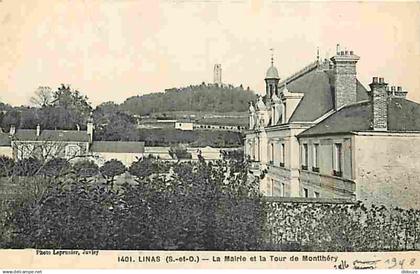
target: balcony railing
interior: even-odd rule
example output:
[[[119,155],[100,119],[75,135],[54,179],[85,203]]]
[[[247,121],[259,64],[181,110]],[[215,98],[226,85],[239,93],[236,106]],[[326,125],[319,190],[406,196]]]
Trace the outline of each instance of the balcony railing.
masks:
[[[308,166],[306,165],[302,165],[301,168],[303,170],[308,170]]]
[[[319,172],[320,171],[319,167],[312,167],[312,171],[315,172]]]
[[[343,176],[342,171],[333,170],[333,175],[337,177],[342,177]]]

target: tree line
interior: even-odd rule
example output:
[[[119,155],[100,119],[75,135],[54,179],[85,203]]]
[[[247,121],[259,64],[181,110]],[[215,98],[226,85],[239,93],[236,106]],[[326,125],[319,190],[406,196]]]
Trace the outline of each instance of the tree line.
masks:
[[[165,92],[156,93],[152,93],[144,95],[131,97],[121,104],[121,108],[135,114],[143,116],[158,112],[183,111],[196,111],[219,112],[228,112],[235,111],[240,112],[247,111],[249,102],[255,100],[256,96],[255,92],[248,88],[244,89],[241,84],[238,88],[231,85],[206,84],[204,82],[199,85],[191,85],[187,87],[166,89]]]
[[[5,104],[0,104],[0,127],[7,132],[12,125],[22,129],[35,129],[38,124],[44,129],[59,129],[68,130],[85,129],[88,119],[92,116],[95,125],[94,140],[119,141],[145,141],[147,145],[169,145],[177,143],[192,143],[196,146],[215,146],[219,147],[238,146],[242,144],[242,139],[239,133],[225,132],[189,132],[189,133],[172,130],[138,129],[137,125],[139,121],[133,114],[141,115],[150,113],[151,107],[153,111],[174,110],[196,110],[239,111],[246,110],[247,103],[255,94],[249,89],[245,90],[241,87],[209,85],[203,84],[186,88],[168,90],[164,93],[150,94],[130,98],[120,105],[113,102],[105,102],[93,108],[88,98],[79,91],[63,84],[55,90],[48,87],[39,87],[31,98],[32,106],[23,106],[15,107]],[[228,103],[228,107],[216,108],[212,107],[214,100],[218,100],[222,105]]]
[[[40,87],[35,91],[34,95],[30,100],[33,106],[24,106],[14,107],[4,104],[0,105],[0,125],[4,131],[8,131],[12,125],[18,128],[27,129],[33,129],[39,124],[44,129],[67,129],[86,128],[86,122],[93,109],[86,96],[77,90],[71,89],[71,86],[63,84],[54,91],[48,87]]]

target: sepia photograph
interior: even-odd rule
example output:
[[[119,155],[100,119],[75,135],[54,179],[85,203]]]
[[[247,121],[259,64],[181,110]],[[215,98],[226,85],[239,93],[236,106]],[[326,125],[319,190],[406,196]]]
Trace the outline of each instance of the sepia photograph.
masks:
[[[98,267],[107,260],[123,265],[190,263],[207,262],[216,266],[227,263],[271,262],[267,267],[286,267],[280,263],[299,261],[290,254],[296,254],[305,268],[312,268],[311,263],[330,263],[329,268],[372,269],[393,265],[402,270],[420,266],[420,25],[420,2],[363,2],[238,0],[215,1],[173,0],[0,0],[0,252],[26,253],[41,260],[47,256],[57,259],[97,256]],[[385,252],[397,252],[402,259],[342,260],[338,255],[349,256],[367,251],[373,256]],[[129,252],[136,255],[100,257],[108,251]],[[170,256],[182,251],[192,255],[183,259]],[[9,260],[0,261],[0,269],[7,268]],[[147,251],[166,252],[161,256]]]

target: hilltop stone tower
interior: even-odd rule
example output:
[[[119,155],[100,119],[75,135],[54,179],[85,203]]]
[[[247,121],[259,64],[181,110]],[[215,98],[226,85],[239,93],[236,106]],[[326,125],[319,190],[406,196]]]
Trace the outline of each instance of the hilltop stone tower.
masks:
[[[221,64],[215,64],[214,67],[214,83],[220,85],[222,84],[222,71]]]

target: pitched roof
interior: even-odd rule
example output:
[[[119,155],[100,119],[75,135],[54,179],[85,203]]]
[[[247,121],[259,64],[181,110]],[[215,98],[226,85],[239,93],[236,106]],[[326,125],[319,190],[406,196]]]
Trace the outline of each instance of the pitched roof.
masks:
[[[9,146],[11,145],[11,141],[9,135],[10,134],[4,133],[0,133],[0,146]]]
[[[120,153],[144,153],[144,142],[132,141],[95,141],[92,143],[91,150],[93,152],[99,152]]]
[[[388,129],[391,131],[420,131],[420,104],[403,98],[392,98],[388,105]]]
[[[18,129],[14,136],[17,140],[26,141],[62,141],[85,142],[89,142],[89,136],[86,131],[68,130],[41,130],[40,134],[41,135],[37,137],[36,130],[30,129]]]
[[[334,134],[347,133],[361,131],[367,131],[371,130],[372,110],[371,101],[364,101],[358,103],[346,106],[342,108],[327,118],[316,125],[299,134],[299,137],[318,135]],[[420,131],[420,104],[414,102],[403,98],[390,98],[388,105],[388,132],[407,132]]]
[[[322,70],[314,69],[291,82],[287,83],[287,88],[290,93],[301,93],[305,94],[289,120],[290,122],[303,121],[313,121],[325,114],[334,107],[334,103],[332,94],[333,90],[330,84],[330,79],[328,73]]]
[[[369,101],[365,101],[343,107],[333,114],[314,126],[304,131],[298,135],[299,137],[303,136],[318,135],[343,133],[347,133],[352,131],[356,131],[369,130],[370,126],[371,116],[371,109]]]
[[[291,122],[314,121],[334,108],[334,86],[332,77],[333,75],[331,70],[325,70],[314,68],[305,73],[301,76],[296,78],[287,84],[288,91],[292,93],[303,93],[304,95],[298,106],[296,108],[289,121]],[[356,97],[357,101],[360,101],[368,99],[367,91],[357,79],[356,90]]]

